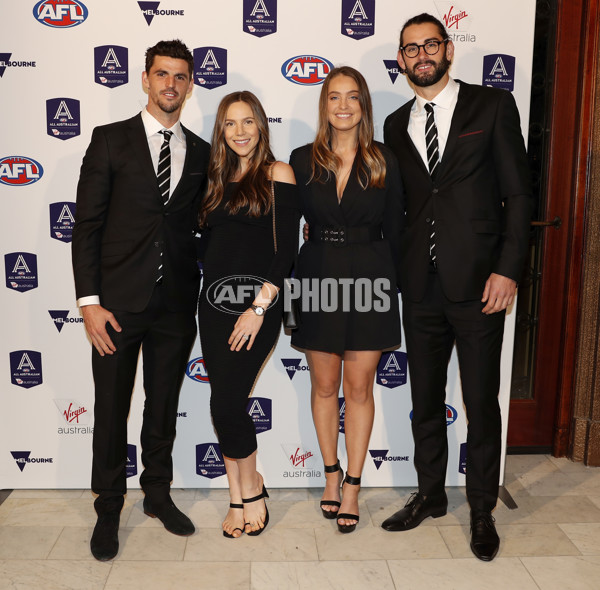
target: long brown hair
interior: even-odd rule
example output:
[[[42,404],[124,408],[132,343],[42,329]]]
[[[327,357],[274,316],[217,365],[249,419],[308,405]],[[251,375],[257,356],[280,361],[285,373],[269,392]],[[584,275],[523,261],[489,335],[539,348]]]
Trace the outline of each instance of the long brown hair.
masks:
[[[331,148],[332,129],[328,119],[327,107],[330,83],[334,78],[341,75],[348,76],[356,82],[358,89],[359,99],[362,115],[357,134],[357,178],[362,188],[372,187],[383,188],[386,174],[386,165],[384,157],[380,150],[374,143],[374,134],[372,104],[370,95],[366,81],[360,72],[350,66],[343,66],[332,69],[324,81],[319,98],[319,119],[317,133],[313,144],[312,173],[311,179],[323,183],[327,181],[331,174],[336,175],[341,165],[341,161]]]
[[[254,94],[248,91],[238,91],[227,95],[220,102],[212,135],[208,174],[207,192],[200,209],[199,220],[201,226],[205,224],[207,215],[219,205],[223,197],[225,187],[239,172],[240,165],[238,156],[225,142],[225,121],[229,107],[236,102],[244,102],[250,106],[259,132],[258,143],[250,160],[248,169],[240,180],[232,197],[226,205],[226,211],[235,215],[242,207],[249,206],[248,216],[256,217],[269,212],[271,205],[271,199],[269,171],[275,160],[270,147],[268,120],[260,102]]]

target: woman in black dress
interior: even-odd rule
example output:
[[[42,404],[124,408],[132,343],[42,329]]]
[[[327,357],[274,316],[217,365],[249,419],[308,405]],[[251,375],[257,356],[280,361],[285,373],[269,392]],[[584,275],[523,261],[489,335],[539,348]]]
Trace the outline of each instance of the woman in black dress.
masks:
[[[344,533],[353,531],[358,521],[358,495],[361,476],[374,417],[373,385],[376,369],[383,350],[398,347],[401,340],[395,263],[404,208],[402,186],[395,157],[385,146],[373,140],[373,122],[371,101],[366,81],[358,71],[349,67],[334,68],[324,82],[319,101],[319,125],[314,143],[294,150],[290,160],[296,177],[304,215],[309,227],[309,237],[300,250],[296,274],[303,288],[301,326],[292,336],[292,344],[305,350],[310,370],[312,413],[325,466],[326,485],[321,504],[323,515],[331,519],[337,518],[338,529]],[[342,383],[345,400],[345,438],[348,466],[345,480],[337,456],[339,419],[338,392]],[[315,307],[315,295],[307,296],[306,285],[323,285],[318,291],[319,305]],[[342,499],[340,503],[340,485],[342,481]]]
[[[203,261],[204,279],[199,304],[199,327],[203,355],[211,387],[211,414],[225,463],[230,493],[230,509],[223,523],[223,535],[237,539],[243,532],[258,536],[268,523],[269,516],[264,499],[267,495],[262,476],[256,470],[257,441],[254,423],[245,409],[257,375],[274,345],[280,331],[283,299],[278,292],[291,267],[297,246],[299,215],[294,175],[290,166],[275,160],[270,148],[267,118],[258,99],[251,92],[243,91],[225,96],[219,105],[212,139],[207,192],[200,213],[200,224],[209,234]],[[275,202],[275,223],[273,219],[272,198]]]

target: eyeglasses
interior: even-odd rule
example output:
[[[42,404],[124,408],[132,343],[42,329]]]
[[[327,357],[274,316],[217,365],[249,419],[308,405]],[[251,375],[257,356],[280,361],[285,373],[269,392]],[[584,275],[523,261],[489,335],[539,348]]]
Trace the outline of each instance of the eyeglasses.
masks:
[[[446,43],[450,40],[449,39],[445,39],[441,41],[437,40],[430,40],[423,44],[415,44],[413,43],[400,47],[406,57],[413,58],[417,57],[422,47],[427,55],[436,55],[438,52],[441,44]]]

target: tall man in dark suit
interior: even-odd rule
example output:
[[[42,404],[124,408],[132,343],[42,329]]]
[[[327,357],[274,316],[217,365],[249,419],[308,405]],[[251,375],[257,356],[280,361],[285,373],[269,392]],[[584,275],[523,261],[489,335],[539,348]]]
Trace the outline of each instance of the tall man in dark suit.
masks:
[[[498,401],[501,350],[505,312],[513,300],[527,250],[532,202],[527,160],[515,101],[509,92],[455,81],[448,74],[455,49],[442,24],[429,14],[422,14],[407,21],[401,32],[398,62],[413,85],[416,97],[385,119],[384,140],[398,158],[406,194],[406,222],[401,243],[400,281],[413,406],[412,425],[419,490],[403,508],[381,524],[385,530],[409,530],[419,525],[424,518],[444,516],[448,502],[444,489],[448,453],[445,400],[448,361],[456,342],[463,394],[468,420],[466,479],[467,496],[471,509],[471,549],[478,558],[487,561],[494,559],[500,543],[491,514],[497,500],[501,454],[501,416]]]
[[[142,82],[148,96],[147,108],[131,119],[95,128],[82,164],[77,192],[77,208],[72,250],[76,295],[92,345],[92,364],[95,386],[92,489],[98,496],[94,503],[98,518],[91,540],[91,551],[98,560],[109,560],[117,554],[119,517],[126,491],[127,421],[140,347],[143,355],[145,401],[141,439],[143,470],[139,482],[145,493],[144,512],[160,519],[171,533],[190,536],[195,530],[191,520],[176,508],[170,496],[170,484],[173,474],[172,457],[179,392],[196,333],[195,313],[199,287],[194,238],[198,205],[205,177],[210,146],[179,123],[183,103],[193,87],[193,58],[186,45],[178,41],[162,41],[147,50]]]

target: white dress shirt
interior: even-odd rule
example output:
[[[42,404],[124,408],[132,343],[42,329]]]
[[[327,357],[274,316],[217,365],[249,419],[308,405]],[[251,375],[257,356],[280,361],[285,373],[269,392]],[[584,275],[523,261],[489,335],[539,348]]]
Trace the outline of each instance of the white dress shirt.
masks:
[[[433,100],[427,100],[416,94],[416,100],[411,109],[408,126],[408,133],[416,148],[421,156],[426,167],[428,167],[428,163],[425,136],[425,131],[427,114],[425,110],[425,104],[430,102],[434,103],[434,111],[435,121],[438,132],[438,141],[440,161],[441,163],[448,137],[454,110],[457,102],[459,89],[459,83],[449,77],[449,81],[442,91]]]
[[[173,133],[170,140],[171,162],[170,188],[169,199],[181,178],[185,160],[186,150],[186,138],[179,120],[170,129]],[[156,175],[161,147],[165,137],[159,132],[166,128],[157,120],[144,108],[141,115],[147,139],[155,173]],[[98,294],[82,297],[77,300],[77,306],[82,307],[88,305],[100,304],[100,298]]]
[[[185,160],[186,150],[186,138],[179,120],[168,130],[173,131],[173,135],[170,140],[171,162],[170,187],[169,197],[172,195],[181,177]],[[141,114],[153,163],[154,169],[156,175],[158,165],[160,150],[165,137],[159,132],[166,128],[158,121],[144,108]]]

